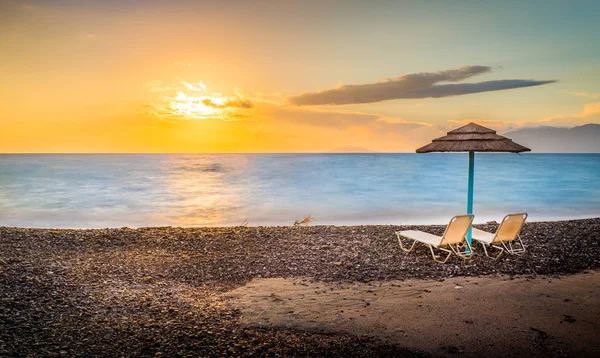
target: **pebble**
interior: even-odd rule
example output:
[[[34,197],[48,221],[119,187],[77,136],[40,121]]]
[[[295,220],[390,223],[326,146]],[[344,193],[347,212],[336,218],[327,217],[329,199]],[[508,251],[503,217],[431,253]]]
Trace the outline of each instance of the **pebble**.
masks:
[[[35,229],[0,227],[0,307],[2,326],[0,333],[0,356],[35,356],[44,352],[72,356],[122,356],[126,351],[134,355],[195,356],[245,355],[264,356],[393,356],[420,355],[404,348],[350,335],[243,327],[240,323],[241,315],[220,294],[261,277],[284,277],[342,283],[419,279],[442,281],[449,278],[496,274],[552,277],[600,269],[600,218],[570,221],[527,223],[520,234],[528,250],[523,256],[504,255],[497,261],[485,257],[480,247],[475,246],[475,256],[468,262],[452,256],[446,264],[434,263],[426,247],[418,245],[411,253],[400,251],[394,231],[415,229],[441,235],[445,226],[371,226],[349,227],[319,226],[286,227],[184,228],[172,227],[75,230]],[[494,232],[498,225],[475,225],[482,230]],[[565,323],[579,324],[574,317],[564,316]],[[240,349],[230,350],[232,344]]]

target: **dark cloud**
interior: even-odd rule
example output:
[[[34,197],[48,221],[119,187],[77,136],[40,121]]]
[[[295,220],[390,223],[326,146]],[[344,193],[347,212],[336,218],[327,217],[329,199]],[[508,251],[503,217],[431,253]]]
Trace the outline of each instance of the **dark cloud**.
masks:
[[[289,102],[295,105],[336,105],[366,103],[378,102],[386,100],[398,99],[437,98],[483,92],[534,86],[556,82],[552,80],[546,81],[522,80],[518,79],[512,80],[500,80],[475,83],[455,84],[447,84],[435,85],[440,82],[458,82],[473,76],[491,72],[491,68],[487,66],[466,66],[457,69],[442,71],[434,73],[421,73],[405,75],[397,78],[387,79],[372,84],[356,85],[345,85],[332,89],[316,92],[302,94],[288,98]]]
[[[253,108],[254,106],[249,100],[245,99],[241,99],[237,98],[238,99],[228,99],[226,103],[229,107],[244,108]]]
[[[474,83],[439,85],[430,88],[417,90],[410,92],[406,98],[423,98],[427,97],[436,98],[460,95],[484,92],[511,89],[535,86],[557,82],[553,80],[540,81],[530,80],[521,80],[515,79],[513,80],[499,80]]]

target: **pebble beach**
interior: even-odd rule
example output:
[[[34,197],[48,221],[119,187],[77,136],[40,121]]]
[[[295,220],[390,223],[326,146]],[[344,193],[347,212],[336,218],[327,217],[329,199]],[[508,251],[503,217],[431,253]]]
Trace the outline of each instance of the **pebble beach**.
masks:
[[[189,228],[165,227],[71,230],[0,227],[0,356],[383,356],[430,356],[433,352],[410,347],[363,332],[340,332],[324,329],[247,324],[243,322],[244,314],[227,294],[256,280],[280,278],[313,284],[340,285],[399,282],[407,280],[430,282],[471,278],[544,280],[594,272],[600,269],[600,218],[580,220],[526,223],[521,236],[528,250],[524,256],[503,256],[498,262],[486,257],[476,245],[473,259],[466,261],[453,257],[445,264],[434,263],[423,246],[408,254],[400,251],[394,231],[415,229],[441,235],[445,226],[310,226]],[[531,345],[526,352],[560,356],[574,352],[560,350],[546,350],[553,337]],[[439,351],[442,355],[460,353],[460,346]],[[481,229],[493,232],[497,225],[474,225]]]

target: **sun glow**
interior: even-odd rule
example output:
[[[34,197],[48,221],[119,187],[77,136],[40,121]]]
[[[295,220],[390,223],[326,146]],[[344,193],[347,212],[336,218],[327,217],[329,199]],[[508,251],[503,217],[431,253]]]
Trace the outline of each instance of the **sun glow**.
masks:
[[[188,95],[178,90],[176,97],[169,99],[169,106],[172,110],[172,113],[175,115],[199,119],[218,118],[225,113],[222,107],[226,102],[226,98],[215,96],[194,96]]]
[[[162,81],[155,80],[149,81],[145,84],[152,92],[158,92],[171,93],[172,95],[163,96],[160,101],[143,106],[146,110],[140,114],[169,119],[217,119],[229,121],[236,120],[247,117],[239,112],[255,107],[238,89],[234,90],[233,96],[225,96],[221,93],[216,93],[208,94],[206,85],[202,81],[194,82],[180,81],[174,84],[165,85]]]

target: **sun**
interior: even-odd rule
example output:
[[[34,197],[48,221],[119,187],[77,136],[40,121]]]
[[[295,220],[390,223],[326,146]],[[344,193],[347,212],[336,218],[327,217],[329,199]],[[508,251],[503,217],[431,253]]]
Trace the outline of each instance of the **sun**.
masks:
[[[158,80],[153,80],[145,83],[151,92],[159,93],[163,94],[160,100],[144,106],[144,111],[139,114],[166,119],[190,120],[195,119],[205,120],[208,119],[216,119],[228,121],[235,121],[248,117],[248,111],[254,108],[254,104],[236,87],[233,91],[233,95],[227,97],[221,93],[208,93],[207,86],[201,81],[196,82],[178,81],[174,83],[168,84]]]
[[[217,96],[198,96],[188,95],[181,91],[178,91],[176,96],[169,100],[169,106],[171,109],[173,114],[175,115],[198,119],[217,118],[224,112],[223,107],[226,101],[225,98]]]

